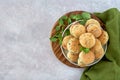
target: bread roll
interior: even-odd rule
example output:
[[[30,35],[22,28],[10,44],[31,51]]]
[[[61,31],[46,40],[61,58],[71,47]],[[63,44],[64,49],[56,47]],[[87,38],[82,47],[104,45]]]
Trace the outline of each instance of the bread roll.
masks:
[[[95,38],[93,34],[91,33],[85,33],[81,35],[79,39],[80,44],[84,47],[89,48],[93,47],[95,44]]]
[[[78,65],[81,67],[85,67],[86,65],[81,61],[82,60],[78,58]]]
[[[71,35],[67,35],[69,36],[65,36],[63,39],[62,43],[62,47],[67,50],[67,44],[69,40],[74,36]]]
[[[101,27],[97,26],[99,25],[93,24],[89,24],[87,27],[87,32],[92,33],[95,37],[99,37],[102,33],[102,31]]]
[[[105,45],[107,42],[109,38],[108,33],[107,32],[103,30],[101,35],[98,39],[100,40],[102,45]]]
[[[76,54],[80,52],[80,47],[81,47],[79,43],[79,40],[75,38],[71,38],[67,44],[67,48],[69,52],[71,52],[76,53]]]
[[[70,28],[70,30],[71,36],[72,34],[75,38],[79,38],[80,35],[86,32],[85,27],[82,25],[78,23],[75,23],[77,24],[73,24]]]
[[[96,41],[95,45],[91,50],[95,55],[95,59],[100,59],[104,54],[104,49],[102,47],[101,43],[97,38]]]
[[[70,61],[75,62],[77,62],[79,55],[80,54],[75,54],[71,52],[69,52],[67,53],[67,57],[68,57]]]
[[[86,21],[88,22],[85,23],[86,28],[89,24],[95,24],[100,27],[100,23],[96,20],[94,19],[90,19]]]
[[[94,62],[95,58],[95,56],[93,52],[91,51],[90,51],[87,53],[86,53],[82,51],[79,55],[79,59],[85,64],[89,64],[93,62]]]

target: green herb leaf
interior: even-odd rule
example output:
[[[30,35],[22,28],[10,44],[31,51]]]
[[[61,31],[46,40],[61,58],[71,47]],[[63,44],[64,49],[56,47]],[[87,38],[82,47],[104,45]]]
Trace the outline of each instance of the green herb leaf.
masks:
[[[86,53],[87,53],[91,50],[88,48],[81,47],[80,50],[81,51],[85,52]]]
[[[59,19],[59,26],[62,26],[64,23],[62,19]]]
[[[76,19],[76,15],[75,14],[71,14],[70,17],[72,19]]]
[[[56,28],[56,31],[58,31],[60,30],[60,26],[56,26],[55,30]]]
[[[82,18],[81,14],[71,14],[70,17],[71,19],[78,20],[82,19]]]
[[[64,36],[70,35],[70,33],[69,29],[67,29],[64,34]]]
[[[85,19],[90,19],[91,17],[90,13],[86,12],[84,12],[80,15]]]
[[[80,24],[85,25],[86,21],[87,20],[83,20],[79,22]]]
[[[62,40],[60,39],[59,41],[59,45],[61,45],[62,44]]]
[[[59,32],[55,34],[54,37],[59,38],[61,36],[60,32]]]
[[[57,41],[57,38],[56,37],[52,37],[49,39],[53,42]]]
[[[84,50],[83,49],[83,47],[80,47],[80,51]]]
[[[61,32],[62,34],[64,30],[64,27],[62,27]]]
[[[68,18],[68,24],[70,24],[72,22],[70,18]]]
[[[76,20],[78,20],[82,19],[82,16],[79,14],[76,15]]]
[[[62,18],[60,19],[67,20],[68,17],[66,16],[62,16]]]
[[[59,43],[61,46],[62,42],[62,34],[59,34],[58,40],[59,38]]]
[[[86,53],[87,53],[91,50],[89,48],[85,48],[83,51]]]

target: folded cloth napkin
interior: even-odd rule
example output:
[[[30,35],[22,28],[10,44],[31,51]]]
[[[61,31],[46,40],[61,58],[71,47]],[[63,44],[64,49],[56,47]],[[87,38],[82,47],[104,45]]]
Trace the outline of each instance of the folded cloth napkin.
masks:
[[[113,9],[110,9],[102,13],[95,13],[95,14],[98,18],[102,20],[106,27],[106,29],[109,35],[109,39],[107,51],[105,55],[102,60],[98,63],[90,67],[87,67],[83,73],[80,80],[120,80],[120,11],[115,8],[111,8]]]

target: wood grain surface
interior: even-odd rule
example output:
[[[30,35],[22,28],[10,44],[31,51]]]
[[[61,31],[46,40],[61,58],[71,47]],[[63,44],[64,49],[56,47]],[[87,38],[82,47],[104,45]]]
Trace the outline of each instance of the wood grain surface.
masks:
[[[64,56],[61,50],[60,46],[58,42],[50,42],[51,44],[52,49],[55,56],[63,63],[68,66],[76,68],[80,68],[80,67],[73,64],[68,61]],[[97,20],[97,22],[98,20],[100,24],[103,29],[105,29],[105,27],[101,20],[95,16],[95,15],[91,13],[91,17]],[[58,22],[59,18],[54,25],[52,29],[50,37],[54,35],[56,32],[56,30],[55,29],[58,24]],[[68,13],[64,14],[67,16],[69,16],[71,14],[80,14],[84,11],[73,11]],[[64,16],[64,15],[63,14],[63,16]]]

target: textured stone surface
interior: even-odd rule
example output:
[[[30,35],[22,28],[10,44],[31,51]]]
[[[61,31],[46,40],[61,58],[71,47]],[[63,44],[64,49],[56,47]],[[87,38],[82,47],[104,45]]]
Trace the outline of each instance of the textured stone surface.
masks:
[[[69,67],[63,64],[59,61],[57,59],[54,55],[51,49],[49,41],[49,35],[52,27],[55,22],[59,17],[67,12],[77,10],[83,10],[91,12],[101,12],[112,7],[116,7],[116,8],[120,9],[119,0],[0,0],[0,80],[79,80],[80,77],[83,71],[83,69],[78,69]]]

